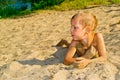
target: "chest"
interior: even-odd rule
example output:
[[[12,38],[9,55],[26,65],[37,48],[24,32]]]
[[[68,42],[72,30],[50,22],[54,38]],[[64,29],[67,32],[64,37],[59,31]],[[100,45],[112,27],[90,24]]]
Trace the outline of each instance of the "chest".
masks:
[[[81,44],[82,43],[77,44],[76,48],[76,52],[78,55],[79,56],[80,56],[84,55],[91,46],[92,46],[97,49],[97,45],[95,40],[93,40],[93,41],[89,47],[86,47]]]

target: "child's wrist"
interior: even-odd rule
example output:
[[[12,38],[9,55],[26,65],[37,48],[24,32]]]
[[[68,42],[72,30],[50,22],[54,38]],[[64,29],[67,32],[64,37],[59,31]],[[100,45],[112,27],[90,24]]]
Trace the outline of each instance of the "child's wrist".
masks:
[[[89,59],[89,63],[92,63],[94,61],[91,59]]]

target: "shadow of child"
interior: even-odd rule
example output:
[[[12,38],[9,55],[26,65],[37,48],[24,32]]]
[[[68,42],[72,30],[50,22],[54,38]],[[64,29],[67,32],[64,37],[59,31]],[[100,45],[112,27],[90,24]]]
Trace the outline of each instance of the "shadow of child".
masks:
[[[64,57],[67,50],[67,48],[65,47],[59,47],[55,46],[57,49],[57,51],[51,55],[49,56],[51,57],[44,60],[40,60],[36,58],[33,58],[29,60],[25,60],[21,61],[23,60],[19,61],[18,62],[24,65],[42,65],[40,66],[48,65],[52,65],[56,64],[56,65],[60,63],[63,63]],[[53,46],[52,45],[52,47],[53,47]]]

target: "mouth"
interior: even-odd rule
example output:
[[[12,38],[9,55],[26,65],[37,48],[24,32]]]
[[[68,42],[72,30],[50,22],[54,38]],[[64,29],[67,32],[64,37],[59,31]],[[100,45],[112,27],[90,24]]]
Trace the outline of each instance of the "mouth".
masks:
[[[71,36],[76,36],[72,34],[71,34]]]
[[[74,35],[70,35],[73,37],[74,37]]]
[[[72,38],[75,38],[75,35],[71,35]]]

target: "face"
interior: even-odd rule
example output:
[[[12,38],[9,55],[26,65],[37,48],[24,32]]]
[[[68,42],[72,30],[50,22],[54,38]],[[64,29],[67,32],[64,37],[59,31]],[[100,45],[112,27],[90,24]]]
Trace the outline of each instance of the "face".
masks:
[[[79,20],[75,19],[72,19],[71,22],[71,30],[70,28],[71,35],[74,41],[75,40],[82,40],[84,38],[85,34],[85,29],[84,29],[82,24],[79,23]]]

